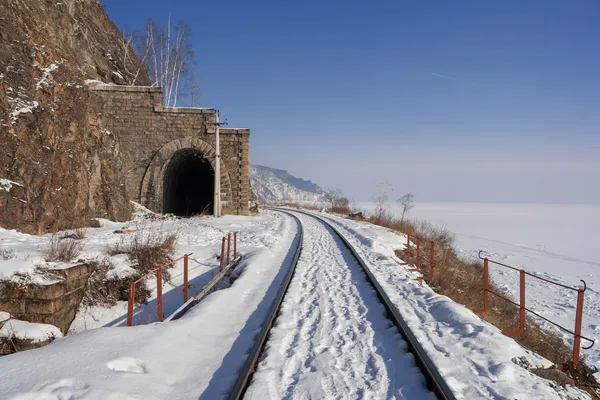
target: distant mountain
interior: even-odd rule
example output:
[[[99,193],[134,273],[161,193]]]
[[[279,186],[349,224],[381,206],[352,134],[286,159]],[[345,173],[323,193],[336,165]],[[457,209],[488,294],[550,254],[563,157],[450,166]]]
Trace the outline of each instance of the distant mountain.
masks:
[[[284,170],[271,168],[259,165],[250,165],[250,177],[252,189],[258,200],[268,202],[291,201],[322,201],[324,196],[324,190],[314,183],[310,181],[295,177]]]

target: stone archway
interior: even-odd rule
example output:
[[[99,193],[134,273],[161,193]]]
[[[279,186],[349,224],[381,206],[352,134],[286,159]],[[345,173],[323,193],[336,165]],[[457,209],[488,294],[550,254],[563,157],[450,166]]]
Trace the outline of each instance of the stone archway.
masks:
[[[153,157],[144,174],[139,198],[142,205],[156,212],[165,212],[165,174],[173,173],[169,166],[173,167],[173,163],[184,162],[181,157],[187,158],[192,155],[196,157],[201,158],[210,164],[210,169],[215,170],[215,148],[201,139],[188,137],[171,141],[162,147]],[[230,179],[228,170],[221,159],[220,165],[221,185],[221,197],[224,208],[232,198]],[[168,185],[169,179],[166,180]],[[172,203],[167,206],[171,207]]]

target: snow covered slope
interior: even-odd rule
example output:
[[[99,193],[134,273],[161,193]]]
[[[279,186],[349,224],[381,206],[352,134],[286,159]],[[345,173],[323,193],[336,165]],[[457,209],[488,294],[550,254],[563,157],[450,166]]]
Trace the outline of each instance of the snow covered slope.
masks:
[[[267,202],[294,201],[323,201],[324,190],[314,183],[291,175],[287,171],[259,165],[250,165],[250,176],[252,189],[259,200]]]

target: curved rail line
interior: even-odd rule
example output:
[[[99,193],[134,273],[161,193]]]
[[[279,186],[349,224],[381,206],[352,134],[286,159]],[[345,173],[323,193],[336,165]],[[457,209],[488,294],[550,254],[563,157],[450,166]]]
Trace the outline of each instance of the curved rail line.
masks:
[[[388,318],[394,323],[405,340],[409,351],[414,355],[416,364],[424,376],[428,387],[439,399],[448,400],[456,400],[455,396],[420,343],[403,318],[379,284],[370,270],[354,248],[340,232],[340,231],[326,220],[313,214],[298,210],[293,211],[316,219],[331,229],[340,239],[344,245],[350,252],[364,271],[368,281],[374,289],[378,297],[386,309]],[[228,397],[230,400],[243,398],[245,392],[250,383],[258,361],[267,340],[270,331],[277,316],[294,274],[301,251],[303,239],[303,227],[299,219],[292,213],[282,209],[272,209],[292,217],[298,224],[300,236],[292,264],[273,304],[268,315],[266,323],[257,337],[254,345]]]

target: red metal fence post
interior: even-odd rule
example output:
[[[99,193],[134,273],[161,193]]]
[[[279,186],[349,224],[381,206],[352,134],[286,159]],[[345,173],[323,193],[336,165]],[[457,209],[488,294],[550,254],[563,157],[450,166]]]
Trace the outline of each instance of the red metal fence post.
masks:
[[[510,336],[519,336],[524,332],[525,328],[525,311],[526,313],[525,306],[525,276],[526,274],[524,270],[520,270],[520,294],[519,317],[519,331],[504,332],[505,335]]]
[[[407,239],[405,251],[406,253],[405,259],[406,257],[406,262],[409,266],[411,262],[411,256],[410,237],[410,233],[407,233]]]
[[[234,232],[234,261],[237,257],[237,232]]]
[[[434,266],[435,260],[434,262],[435,243],[434,241],[430,241],[431,247],[430,252],[431,250],[430,258],[430,262],[428,274],[426,276],[418,277],[417,280],[419,281],[423,280],[429,282],[433,280],[434,274]]]
[[[473,309],[473,312],[479,313],[483,313],[487,312],[488,308],[489,284],[489,262],[488,258],[484,258],[483,275],[483,308]]]
[[[578,289],[577,300],[576,318],[575,325],[575,330],[573,350],[573,368],[577,368],[580,358],[580,342],[581,338],[582,318],[583,309],[584,301],[584,289]]]
[[[224,254],[225,248],[225,237],[223,237],[222,240],[221,254],[220,261],[220,266],[219,268],[221,272],[223,269]]]
[[[184,303],[187,302],[188,298],[188,256],[186,253],[184,256],[184,286],[183,290],[184,294]]]
[[[227,265],[231,264],[230,263],[230,255],[231,237],[231,231],[227,236]]]
[[[420,251],[420,238],[421,237],[417,236],[416,241],[416,268],[419,269],[421,268]]]
[[[157,319],[160,323],[163,319],[163,308],[162,287],[162,268],[159,267],[157,270],[157,307],[158,305],[157,314]]]
[[[129,289],[128,304],[127,322],[127,326],[133,326],[133,314],[134,310],[135,288],[135,283],[131,281]]]
[[[430,264],[429,279],[427,280],[433,280],[435,263],[435,242],[433,241],[431,241],[431,245]]]

